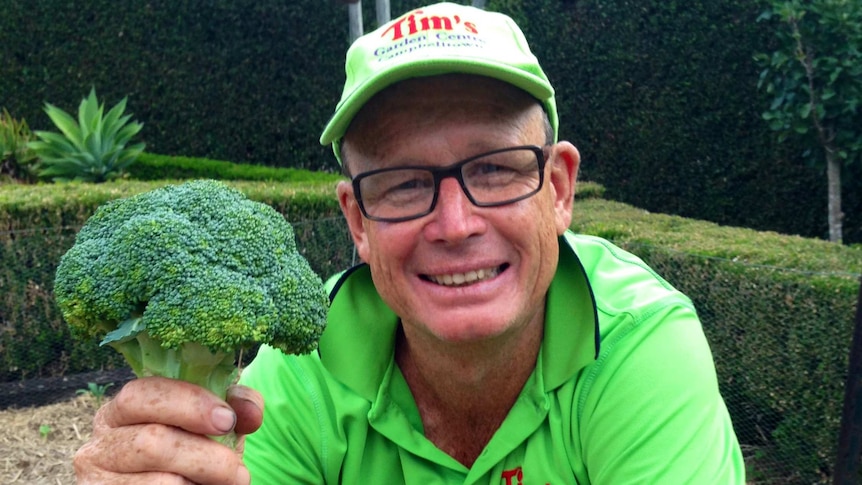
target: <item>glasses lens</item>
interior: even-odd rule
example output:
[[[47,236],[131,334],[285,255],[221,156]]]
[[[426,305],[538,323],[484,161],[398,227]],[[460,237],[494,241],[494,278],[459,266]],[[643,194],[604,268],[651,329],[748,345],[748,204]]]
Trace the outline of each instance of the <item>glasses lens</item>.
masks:
[[[461,173],[466,186],[475,202],[480,205],[501,205],[519,200],[534,194],[539,190],[541,182],[541,173],[539,163],[540,153],[528,148],[518,148],[485,155],[470,161],[463,166]]]
[[[364,177],[358,182],[363,205],[368,216],[380,219],[397,219],[408,218],[426,212],[429,208],[434,197],[435,186],[432,172],[421,169],[398,169],[375,173]]]
[[[366,216],[372,219],[394,222],[408,220],[427,214],[432,210],[439,181],[448,177],[460,178],[471,201],[478,206],[494,206],[508,204],[531,196],[540,190],[542,182],[542,164],[544,160],[542,150],[537,147],[515,147],[481,155],[447,167],[409,168],[394,168],[360,174],[354,180],[357,197]]]

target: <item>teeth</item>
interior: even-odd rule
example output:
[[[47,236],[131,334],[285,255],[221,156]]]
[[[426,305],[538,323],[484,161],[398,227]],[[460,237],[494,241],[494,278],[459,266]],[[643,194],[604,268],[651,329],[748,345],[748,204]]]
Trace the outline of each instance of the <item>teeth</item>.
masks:
[[[492,278],[499,273],[499,269],[495,267],[493,268],[489,268],[470,271],[466,273],[460,273],[430,276],[428,278],[435,283],[446,286],[460,286],[470,284],[479,281]]]

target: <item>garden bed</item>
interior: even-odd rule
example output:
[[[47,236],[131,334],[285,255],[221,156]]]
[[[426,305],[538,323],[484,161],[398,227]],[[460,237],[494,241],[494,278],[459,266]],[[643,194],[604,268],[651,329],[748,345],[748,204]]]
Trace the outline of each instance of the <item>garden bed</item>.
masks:
[[[119,369],[117,370],[88,372],[58,377],[33,379],[12,382],[0,383],[0,410],[11,407],[24,408],[22,407],[41,406],[66,400],[75,396],[78,390],[87,388],[91,382],[102,386],[114,384],[107,389],[108,394],[112,394],[134,377],[130,369]]]
[[[0,429],[4,429],[0,436],[0,484],[40,485],[62,485],[75,483],[72,461],[74,454],[90,437],[92,430],[92,419],[96,409],[95,399],[88,395],[80,395],[59,402],[43,406],[22,408],[12,407],[0,411]]]

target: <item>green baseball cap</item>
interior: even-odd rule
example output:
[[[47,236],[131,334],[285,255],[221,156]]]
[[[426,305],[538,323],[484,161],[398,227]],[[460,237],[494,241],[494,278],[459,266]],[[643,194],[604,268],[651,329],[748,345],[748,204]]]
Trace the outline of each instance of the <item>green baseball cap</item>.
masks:
[[[336,157],[341,164],[339,143],[355,115],[374,95],[390,85],[409,78],[454,73],[482,75],[501,80],[524,90],[542,103],[557,137],[558,119],[553,88],[529,47],[523,33],[511,18],[503,14],[452,3],[439,3],[413,10],[387,23],[356,40],[347,51],[345,64],[346,80],[341,98],[320,139],[322,146],[331,143]]]

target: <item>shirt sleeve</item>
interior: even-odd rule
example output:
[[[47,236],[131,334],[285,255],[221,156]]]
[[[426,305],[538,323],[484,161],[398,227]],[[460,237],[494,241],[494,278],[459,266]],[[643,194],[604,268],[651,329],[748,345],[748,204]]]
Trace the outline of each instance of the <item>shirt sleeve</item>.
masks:
[[[623,322],[614,326],[615,331],[602,338],[602,353],[585,378],[589,382],[580,398],[575,421],[579,425],[583,457],[592,485],[661,483],[709,485],[745,484],[744,464],[730,417],[720,393],[712,356],[698,318],[693,310],[685,305],[659,302],[639,318],[630,314],[619,315]]]
[[[252,363],[243,371],[240,383],[258,390],[264,397],[264,425],[257,431],[246,437],[243,459],[256,485],[289,483],[294,484],[325,484],[322,465],[324,444],[319,414],[320,398],[308,374],[314,368],[307,361],[316,359],[316,355],[300,356],[289,356],[269,347],[262,347]]]

